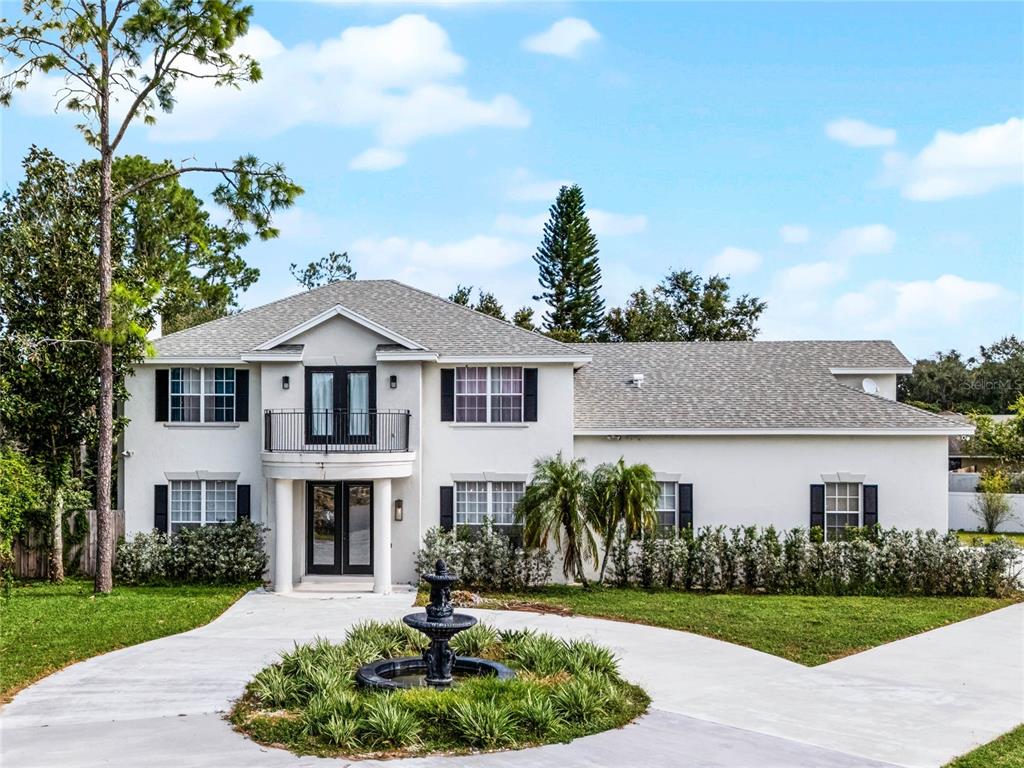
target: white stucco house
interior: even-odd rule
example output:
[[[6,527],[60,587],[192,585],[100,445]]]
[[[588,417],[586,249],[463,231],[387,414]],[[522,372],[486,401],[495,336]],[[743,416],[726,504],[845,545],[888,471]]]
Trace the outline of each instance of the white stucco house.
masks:
[[[561,344],[395,281],[342,281],[155,340],[156,355],[137,367],[129,382],[119,488],[128,536],[138,531],[220,523],[246,516],[269,527],[273,588],[285,592],[313,573],[371,580],[377,592],[414,579],[413,557],[428,528],[478,524],[485,515],[508,524],[535,459],[556,453],[585,458],[589,466],[622,458],[651,465],[662,487],[658,512],[664,525],[822,525],[830,537],[847,525],[947,528],[947,438],[971,430],[962,423],[896,402],[896,376],[912,370],[909,361],[888,341]]]

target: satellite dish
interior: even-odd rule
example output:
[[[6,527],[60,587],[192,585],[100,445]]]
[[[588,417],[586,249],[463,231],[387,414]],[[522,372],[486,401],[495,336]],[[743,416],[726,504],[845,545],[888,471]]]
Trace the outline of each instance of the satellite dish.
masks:
[[[879,387],[873,378],[864,378],[862,381],[862,388],[865,393],[876,395],[879,391]]]

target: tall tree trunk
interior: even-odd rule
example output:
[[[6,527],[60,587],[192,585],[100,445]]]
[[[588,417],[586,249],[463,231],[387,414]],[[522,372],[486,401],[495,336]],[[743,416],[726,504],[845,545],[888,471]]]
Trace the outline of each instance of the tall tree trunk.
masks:
[[[99,363],[100,395],[99,399],[96,492],[97,549],[94,591],[100,593],[112,592],[112,557],[113,553],[111,503],[111,489],[113,434],[113,378],[112,345],[113,328],[111,300],[112,280],[112,168],[113,152],[110,145],[109,124],[109,76],[107,60],[104,55],[105,76],[100,109],[100,147],[101,153],[99,247],[99,290],[100,324]]]
[[[49,580],[53,583],[62,583],[65,577],[63,561],[63,528],[64,506],[64,495],[59,485],[51,484],[51,501],[50,506],[53,516],[51,543],[49,551]]]

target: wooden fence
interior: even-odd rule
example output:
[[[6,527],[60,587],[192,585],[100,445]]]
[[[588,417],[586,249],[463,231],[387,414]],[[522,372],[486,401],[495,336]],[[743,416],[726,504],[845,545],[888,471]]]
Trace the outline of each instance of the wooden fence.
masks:
[[[28,536],[15,540],[13,548],[15,578],[27,579],[47,578],[49,574],[49,557],[44,538],[39,532],[31,532]],[[91,576],[95,574],[97,543],[95,510],[89,510],[87,514],[88,524],[88,533],[81,543],[75,546],[65,546],[64,560],[70,572],[76,572]],[[113,543],[115,547],[118,540],[124,535],[125,527],[124,510],[112,510],[113,526]]]

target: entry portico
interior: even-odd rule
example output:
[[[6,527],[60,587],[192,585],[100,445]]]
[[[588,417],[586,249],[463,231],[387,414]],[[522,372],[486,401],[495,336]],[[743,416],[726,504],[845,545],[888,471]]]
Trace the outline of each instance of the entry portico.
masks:
[[[374,593],[390,594],[392,582],[391,556],[393,509],[393,481],[412,476],[416,456],[414,451],[379,453],[349,453],[343,454],[265,451],[263,455],[264,475],[273,486],[272,532],[274,543],[273,587],[276,592],[288,592],[303,575],[323,569],[331,573],[372,573]]]

